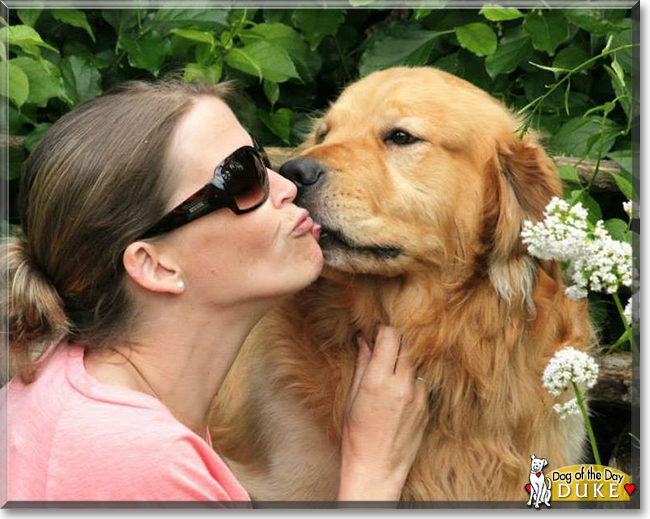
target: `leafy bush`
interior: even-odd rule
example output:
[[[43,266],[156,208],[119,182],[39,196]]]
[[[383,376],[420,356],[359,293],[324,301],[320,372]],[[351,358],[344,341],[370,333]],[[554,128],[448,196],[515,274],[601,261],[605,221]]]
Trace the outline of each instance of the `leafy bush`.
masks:
[[[0,93],[9,98],[9,134],[24,137],[24,146],[10,147],[10,188],[14,198],[22,161],[51,124],[67,111],[124,79],[152,79],[176,71],[186,79],[237,79],[249,108],[238,115],[264,145],[297,146],[313,115],[327,107],[344,85],[375,70],[397,65],[432,65],[465,78],[524,114],[522,132],[531,126],[546,135],[551,153],[598,161],[607,157],[620,165],[621,171],[613,175],[621,193],[596,192],[592,182],[582,181],[573,165],[560,168],[568,201],[580,201],[589,211],[590,220],[605,219],[607,228],[614,238],[628,241],[633,238],[621,203],[632,198],[631,123],[638,104],[632,97],[633,47],[630,11],[621,9],[586,9],[520,10],[495,6],[474,10],[416,9],[281,10],[259,9],[133,9],[129,10],[21,9],[11,12],[10,24],[0,29],[8,39],[10,49],[0,48],[3,59],[8,60],[8,91],[0,77]],[[610,297],[591,294],[591,309],[597,324],[605,326],[603,340],[613,344],[626,330],[610,316],[618,314]],[[369,4],[372,0],[350,0],[353,5]]]

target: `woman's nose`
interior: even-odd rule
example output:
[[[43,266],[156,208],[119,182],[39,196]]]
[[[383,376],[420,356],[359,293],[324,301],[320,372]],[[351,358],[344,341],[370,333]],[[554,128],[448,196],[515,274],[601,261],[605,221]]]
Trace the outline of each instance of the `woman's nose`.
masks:
[[[291,203],[294,201],[298,193],[298,189],[296,185],[273,170],[269,170],[269,176],[271,195],[274,201],[277,201],[277,205],[278,207],[287,202]]]

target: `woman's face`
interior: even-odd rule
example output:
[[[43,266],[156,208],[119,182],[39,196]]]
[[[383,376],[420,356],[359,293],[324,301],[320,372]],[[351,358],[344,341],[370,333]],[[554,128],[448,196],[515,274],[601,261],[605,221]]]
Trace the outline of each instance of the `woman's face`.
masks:
[[[236,215],[229,209],[220,209],[172,231],[164,240],[179,263],[186,289],[196,296],[200,304],[231,304],[248,301],[271,300],[299,291],[317,278],[322,268],[323,258],[317,239],[308,226],[294,230],[305,211],[292,203],[297,193],[295,185],[272,170],[268,170],[270,191],[268,198],[262,206],[248,213]],[[177,175],[175,192],[168,206],[168,210],[180,203],[211,180],[216,166],[240,146],[252,145],[252,140],[225,103],[213,97],[203,97],[180,122],[174,133],[169,154],[172,169]]]

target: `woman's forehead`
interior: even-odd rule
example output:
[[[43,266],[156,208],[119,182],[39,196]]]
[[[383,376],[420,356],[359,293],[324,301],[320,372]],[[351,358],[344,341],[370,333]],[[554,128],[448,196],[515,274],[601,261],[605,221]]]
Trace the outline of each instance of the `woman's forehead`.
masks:
[[[250,136],[241,125],[232,111],[221,99],[206,97],[197,100],[194,105],[179,122],[170,142],[169,156],[171,169],[179,175],[179,191],[188,191],[188,195],[203,186],[210,180],[217,165],[238,148],[252,143]]]

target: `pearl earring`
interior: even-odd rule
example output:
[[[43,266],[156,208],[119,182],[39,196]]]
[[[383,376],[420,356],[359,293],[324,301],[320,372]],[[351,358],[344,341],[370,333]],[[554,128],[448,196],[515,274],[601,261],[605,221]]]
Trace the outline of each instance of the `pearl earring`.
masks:
[[[182,281],[178,281],[177,285],[179,289],[184,289],[185,287],[184,282]]]

